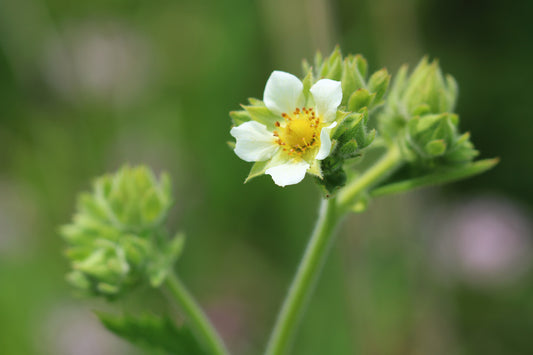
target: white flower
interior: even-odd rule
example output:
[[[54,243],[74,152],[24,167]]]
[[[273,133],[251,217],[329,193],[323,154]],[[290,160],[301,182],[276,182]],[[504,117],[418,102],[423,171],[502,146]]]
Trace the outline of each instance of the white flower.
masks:
[[[262,171],[271,176],[276,184],[280,186],[295,184],[303,180],[307,172],[320,176],[320,166],[319,161],[325,159],[330,154],[331,148],[330,131],[337,125],[335,121],[337,109],[342,99],[341,82],[328,79],[322,79],[318,81],[310,88],[309,93],[304,93],[304,84],[294,75],[280,71],[274,71],[271,75],[266,84],[263,101],[270,112],[272,124],[266,124],[251,120],[231,129],[231,135],[236,138],[235,153],[242,159],[249,162],[265,162],[262,166]]]

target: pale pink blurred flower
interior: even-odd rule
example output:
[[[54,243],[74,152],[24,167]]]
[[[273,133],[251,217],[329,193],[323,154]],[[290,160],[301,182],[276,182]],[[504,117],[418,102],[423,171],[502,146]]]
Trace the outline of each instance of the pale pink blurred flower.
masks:
[[[223,299],[219,299],[208,305],[206,311],[210,319],[229,347],[234,350],[242,350],[247,348],[249,344],[246,341],[249,330],[248,318],[245,303],[236,298],[225,298]]]
[[[52,312],[43,320],[42,329],[37,336],[36,343],[40,350],[43,346],[47,349],[43,353],[58,355],[131,355],[137,353],[132,346],[106,330],[89,308],[62,304],[52,310]]]
[[[432,225],[431,235],[436,255],[436,262],[441,271],[479,286],[500,285],[515,281],[523,275],[531,266],[533,234],[530,213],[510,200],[492,197],[481,197],[450,206],[438,212]]]
[[[49,39],[45,46],[44,76],[49,85],[59,94],[68,100],[78,100],[86,96],[102,100],[112,100],[119,103],[128,103],[133,101],[147,85],[150,53],[147,43],[142,37],[130,28],[117,22],[88,22],[65,27],[61,34]]]

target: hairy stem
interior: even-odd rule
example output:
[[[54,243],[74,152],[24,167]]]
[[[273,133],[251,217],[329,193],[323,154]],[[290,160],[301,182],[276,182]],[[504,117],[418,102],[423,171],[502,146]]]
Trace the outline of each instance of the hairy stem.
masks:
[[[286,298],[278,317],[267,347],[266,355],[282,355],[288,346],[296,329],[298,322],[302,315],[307,301],[310,297],[323,265],[336,227],[341,217],[337,212],[335,199],[322,200],[318,220],[305,252],[289,290]]]
[[[398,168],[403,163],[399,149],[396,144],[389,147],[387,152],[375,165],[370,168],[362,175],[345,186],[338,194],[338,200],[339,210],[343,212],[347,212],[356,201],[361,194],[377,184],[388,176]]]
[[[220,337],[197,302],[195,301],[193,297],[179,278],[173,273],[168,275],[166,282],[166,286],[169,291],[181,309],[185,314],[197,336],[204,342],[209,353],[215,355],[229,355],[229,353]]]
[[[357,201],[361,194],[381,181],[399,167],[403,162],[398,148],[394,145],[390,147],[386,154],[372,167],[358,178],[351,182],[340,191],[337,198],[322,201],[317,222],[295,276],[293,280],[276,322],[267,346],[266,355],[283,355],[287,351],[300,319],[304,311],[307,302],[313,292],[323,266],[337,226],[344,215],[349,211],[351,206]]]

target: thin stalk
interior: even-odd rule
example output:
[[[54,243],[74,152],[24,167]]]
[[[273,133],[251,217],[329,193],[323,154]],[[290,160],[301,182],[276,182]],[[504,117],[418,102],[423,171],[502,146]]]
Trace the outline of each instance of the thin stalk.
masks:
[[[338,203],[340,211],[345,212],[349,210],[360,194],[380,182],[398,168],[402,163],[401,155],[397,145],[391,145],[384,156],[362,175],[344,187],[338,194]]]
[[[181,309],[185,314],[197,335],[202,338],[210,353],[214,355],[230,355],[222,340],[201,308],[179,278],[173,273],[168,275],[166,282],[166,286]]]
[[[467,165],[448,169],[444,171],[440,171],[423,176],[415,178],[378,187],[370,192],[371,197],[376,197],[404,192],[410,190],[421,187],[438,185],[470,177],[484,172],[494,167],[499,161],[499,159],[487,159],[474,162]]]
[[[286,298],[279,314],[267,347],[265,355],[282,355],[288,346],[296,329],[297,324],[303,313],[305,306],[313,291],[314,287],[326,258],[329,247],[333,238],[335,229],[341,217],[337,212],[335,199],[322,200],[318,220],[305,252],[289,290]]]
[[[401,154],[394,144],[379,161],[362,175],[347,185],[339,192],[338,197],[322,201],[317,222],[297,271],[277,319],[266,350],[265,355],[283,355],[289,346],[307,302],[313,292],[315,284],[320,274],[333,238],[335,230],[341,219],[349,210],[351,206],[361,194],[378,183],[395,170],[402,164]]]

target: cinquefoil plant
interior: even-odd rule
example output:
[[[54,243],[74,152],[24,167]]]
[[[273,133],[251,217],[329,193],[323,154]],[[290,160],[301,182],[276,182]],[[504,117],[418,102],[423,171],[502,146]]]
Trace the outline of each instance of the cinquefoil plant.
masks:
[[[430,63],[425,57],[412,73],[404,65],[394,79],[391,90],[387,92],[391,77],[384,68],[369,76],[367,61],[360,55],[343,57],[338,47],[329,57],[316,56],[313,65],[304,61],[302,78],[280,71],[274,71],[267,80],[262,100],[252,98],[238,110],[230,113],[233,125],[229,133],[237,140],[229,143],[238,157],[253,164],[246,181],[264,174],[270,175],[275,184],[283,187],[300,183],[308,174],[314,179],[323,196],[316,224],[266,347],[266,355],[287,354],[300,317],[311,294],[340,221],[351,211],[362,212],[374,197],[405,191],[421,186],[440,184],[478,174],[491,168],[498,162],[494,159],[473,161],[478,154],[470,140],[469,134],[460,132],[458,115],[454,111],[457,95],[457,85],[451,76],[444,76],[436,61]],[[133,342],[175,354],[228,354],[219,336],[172,268],[183,247],[183,237],[170,238],[163,225],[172,201],[168,176],[164,175],[158,180],[149,169],[124,167],[118,173],[97,178],[92,192],[80,195],[78,210],[71,223],[61,229],[68,246],[67,253],[72,268],[68,280],[86,295],[101,296],[111,300],[126,296],[137,285],[147,282],[155,288],[163,285],[186,316],[186,325],[177,328],[169,318],[99,315],[108,330]],[[358,160],[371,149],[380,149],[381,155],[363,166]]]

